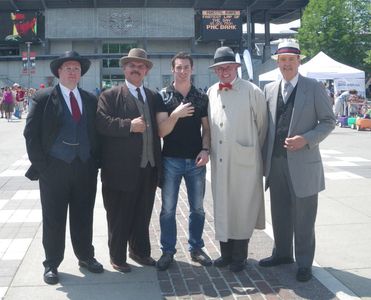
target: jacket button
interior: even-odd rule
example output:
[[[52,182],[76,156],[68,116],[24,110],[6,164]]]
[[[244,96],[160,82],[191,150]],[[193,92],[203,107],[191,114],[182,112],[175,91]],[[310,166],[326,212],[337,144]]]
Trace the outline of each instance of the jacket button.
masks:
[[[220,126],[221,127],[223,127],[223,123],[221,121]]]
[[[220,158],[219,161],[222,162],[222,158]]]
[[[222,107],[224,110],[226,106],[224,105]]]
[[[219,144],[222,144],[222,140],[221,141],[220,139]]]

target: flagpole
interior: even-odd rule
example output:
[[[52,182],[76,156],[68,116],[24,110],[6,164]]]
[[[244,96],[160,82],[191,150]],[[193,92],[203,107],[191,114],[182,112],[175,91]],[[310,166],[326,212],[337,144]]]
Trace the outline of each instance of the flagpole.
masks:
[[[31,76],[30,59],[30,49],[32,42],[25,42],[27,46],[27,66],[28,82],[28,91],[30,88]]]

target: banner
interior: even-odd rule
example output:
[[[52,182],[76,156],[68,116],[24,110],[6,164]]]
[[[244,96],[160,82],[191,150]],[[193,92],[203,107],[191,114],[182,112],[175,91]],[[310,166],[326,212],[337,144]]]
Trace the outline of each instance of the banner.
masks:
[[[30,59],[29,70],[30,74],[35,74],[36,70],[36,52],[30,52],[30,56],[29,61]],[[27,52],[25,51],[23,52],[22,53],[22,74],[28,74],[28,61]]]
[[[360,79],[354,78],[356,79],[349,78],[351,79],[334,79],[334,91],[336,95],[338,91],[339,92],[346,91],[354,89],[358,91],[358,95],[365,97],[365,84],[364,79]]]

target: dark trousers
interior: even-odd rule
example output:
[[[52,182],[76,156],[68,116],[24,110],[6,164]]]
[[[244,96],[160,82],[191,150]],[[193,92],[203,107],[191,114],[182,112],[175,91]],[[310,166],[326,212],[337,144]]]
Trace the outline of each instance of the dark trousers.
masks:
[[[222,257],[228,260],[230,259],[235,262],[242,262],[247,259],[248,253],[248,247],[249,239],[241,240],[228,239],[228,241],[226,242],[220,242],[220,246],[221,254]]]
[[[295,244],[295,258],[299,267],[311,267],[313,262],[315,249],[315,221],[317,212],[318,198],[318,194],[302,198],[297,197],[293,189],[286,158],[272,156],[271,170],[269,179],[271,206],[272,222],[275,244],[273,255],[277,257],[293,257],[293,239]]]
[[[45,267],[58,267],[64,258],[66,221],[67,217],[67,210],[69,210],[69,218],[70,232],[73,249],[76,256],[79,260],[85,260],[94,257],[94,249],[92,245],[93,212],[95,203],[97,176],[97,169],[93,161],[81,162],[80,159],[76,159],[70,164],[58,159],[51,158],[49,165],[46,170],[40,174],[39,183],[42,208],[43,226],[43,244],[46,258],[43,263]]]
[[[151,251],[149,233],[149,227],[154,201],[157,184],[157,169],[148,165],[146,168],[141,168],[139,177],[140,179],[137,185],[133,190],[127,191],[122,191],[113,189],[106,186],[102,186],[102,192],[108,227],[108,242],[110,257],[112,262],[118,265],[126,262],[127,254],[127,245],[129,241],[130,252],[141,257],[146,257],[150,256]]]

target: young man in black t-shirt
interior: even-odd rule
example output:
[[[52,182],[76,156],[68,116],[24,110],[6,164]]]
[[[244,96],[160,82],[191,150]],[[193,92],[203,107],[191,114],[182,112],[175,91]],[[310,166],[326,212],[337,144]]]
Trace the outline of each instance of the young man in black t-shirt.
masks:
[[[198,262],[202,265],[207,266],[213,264],[210,258],[202,249],[204,245],[202,235],[205,218],[203,203],[205,188],[206,165],[209,159],[210,131],[208,120],[208,96],[196,89],[191,83],[193,60],[189,54],[181,52],[172,58],[172,70],[174,77],[174,82],[168,87],[161,90],[162,100],[157,103],[157,120],[159,128],[159,133],[164,142],[162,151],[163,159],[162,206],[160,217],[161,235],[161,242],[163,254],[157,263],[157,269],[166,270],[173,261],[173,257],[176,251],[176,211],[179,189],[182,178],[185,180],[190,208],[189,223],[189,248],[192,260]]]

